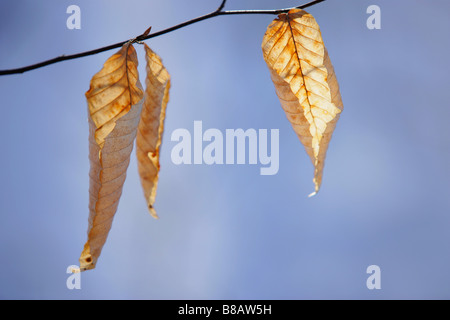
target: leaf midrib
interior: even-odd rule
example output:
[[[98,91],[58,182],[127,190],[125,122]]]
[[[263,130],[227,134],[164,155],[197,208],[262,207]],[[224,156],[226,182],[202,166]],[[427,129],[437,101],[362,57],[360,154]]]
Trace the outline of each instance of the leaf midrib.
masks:
[[[301,62],[297,48],[297,43],[296,43],[293,31],[291,24],[291,21],[289,17],[289,13],[286,14],[286,19],[289,26],[289,28],[295,51],[295,54],[298,61],[300,73],[302,78],[303,84],[305,88],[306,96],[310,109],[309,111],[313,120],[313,124],[315,128],[315,136],[317,140],[318,143],[320,143],[320,140],[318,136],[318,129],[314,115],[312,111],[311,105],[312,106],[308,93],[309,92],[306,85],[306,82],[301,65]]]

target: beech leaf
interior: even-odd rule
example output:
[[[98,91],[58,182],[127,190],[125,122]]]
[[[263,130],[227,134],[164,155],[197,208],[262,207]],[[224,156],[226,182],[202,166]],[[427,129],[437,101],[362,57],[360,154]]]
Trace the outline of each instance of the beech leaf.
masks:
[[[149,211],[153,217],[158,218],[155,210],[153,207],[155,201],[160,165],[159,161],[166,108],[169,98],[170,80],[170,76],[163,64],[161,58],[144,43],[147,64],[146,69],[147,74],[146,81],[146,88],[144,98],[144,103],[136,139],[136,151],[138,163],[138,168],[144,193],[147,203]]]
[[[136,52],[131,43],[125,43],[120,50],[105,62],[102,69],[91,78],[90,89],[86,92],[89,120],[89,137],[90,181],[89,192],[90,196],[89,207],[88,239],[81,254],[79,262],[81,271],[95,268],[97,260],[105,243],[116,212],[124,183],[142,108],[143,89],[140,82],[137,68],[138,62]]]
[[[313,16],[301,9],[293,9],[286,13],[280,14],[268,27],[263,39],[262,46],[263,54],[282,107],[295,132],[304,146],[314,166],[314,180],[315,190],[310,196],[315,195],[320,189],[326,153],[331,137],[343,108],[343,105],[336,76],[327,51],[324,45],[319,27]]]

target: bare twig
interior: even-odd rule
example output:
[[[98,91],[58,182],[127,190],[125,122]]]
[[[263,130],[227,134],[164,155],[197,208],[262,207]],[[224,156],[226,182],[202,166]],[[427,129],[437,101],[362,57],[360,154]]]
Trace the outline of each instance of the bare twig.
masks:
[[[221,9],[223,9],[225,5],[227,0],[223,0],[221,4],[216,11],[219,12],[223,10]]]
[[[214,11],[210,13],[187,21],[160,31],[154,33],[148,34],[145,32],[133,40],[137,41],[141,41],[160,36],[195,23],[211,18],[224,15],[247,14],[269,14],[274,15],[287,12],[292,9],[298,8],[299,9],[303,9],[319,3],[326,0],[315,0],[303,5],[297,7],[272,10],[236,10],[222,11],[225,5],[227,0],[222,0],[221,5]],[[121,42],[107,46],[92,50],[74,54],[58,56],[58,57],[31,65],[19,68],[6,70],[0,70],[0,75],[20,74],[29,71],[50,65],[58,62],[75,59],[96,54],[120,47],[131,40],[126,40]]]

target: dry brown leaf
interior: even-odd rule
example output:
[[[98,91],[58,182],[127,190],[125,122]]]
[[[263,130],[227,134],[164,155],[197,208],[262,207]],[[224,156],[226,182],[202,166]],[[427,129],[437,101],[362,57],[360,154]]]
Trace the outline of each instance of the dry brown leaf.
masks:
[[[147,74],[146,81],[146,87],[144,99],[144,103],[136,140],[136,151],[138,162],[138,168],[145,197],[146,198],[149,211],[154,218],[158,217],[153,206],[155,201],[160,165],[159,161],[161,141],[163,132],[166,107],[169,99],[170,80],[170,76],[163,65],[160,57],[144,43],[147,64],[146,69]]]
[[[82,271],[95,268],[96,263],[108,235],[119,201],[124,183],[142,108],[143,89],[139,79],[137,67],[138,63],[136,52],[131,43],[127,43],[104,63],[103,68],[91,78],[90,88],[86,93],[88,105],[89,123],[89,135],[90,183],[89,192],[90,196],[89,207],[90,212],[89,217],[88,238],[80,257],[80,270]]]
[[[263,39],[262,46],[264,58],[270,71],[271,77],[281,104],[292,126],[306,150],[315,168],[314,177],[315,190],[310,196],[318,193],[321,183],[324,164],[327,148],[343,106],[338,83],[327,51],[324,45],[319,27],[313,16],[301,9],[293,9],[287,13],[281,14],[269,25]]]

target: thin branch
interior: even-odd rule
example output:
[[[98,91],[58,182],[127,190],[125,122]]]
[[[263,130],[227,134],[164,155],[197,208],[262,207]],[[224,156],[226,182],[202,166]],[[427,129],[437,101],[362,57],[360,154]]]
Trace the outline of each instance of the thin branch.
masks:
[[[225,5],[227,0],[223,0],[221,4],[217,10],[215,11],[219,12],[222,11]]]
[[[287,12],[292,9],[303,9],[319,3],[326,0],[315,0],[303,5],[297,7],[272,10],[236,10],[222,11],[227,0],[223,0],[220,6],[214,11],[210,13],[187,21],[157,32],[149,34],[144,33],[133,39],[130,41],[141,41],[156,37],[204,20],[218,16],[226,15],[247,14],[268,14],[275,15]],[[62,55],[55,58],[31,65],[19,68],[6,70],[0,70],[0,76],[3,75],[18,74],[33,70],[63,61],[70,60],[92,55],[121,47],[131,40],[127,40],[121,42],[96,49],[75,54],[69,55]]]

